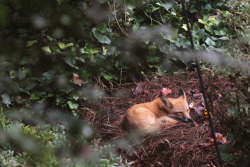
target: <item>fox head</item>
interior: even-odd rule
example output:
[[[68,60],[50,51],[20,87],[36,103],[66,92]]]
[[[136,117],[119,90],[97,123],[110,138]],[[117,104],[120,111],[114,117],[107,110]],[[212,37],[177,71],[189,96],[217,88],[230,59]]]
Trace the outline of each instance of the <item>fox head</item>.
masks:
[[[180,120],[184,122],[193,122],[193,120],[190,115],[189,112],[190,112],[188,103],[187,102],[187,98],[185,92],[181,89],[180,88],[179,94],[177,98],[168,98],[162,97],[160,98],[163,105],[164,110],[168,113],[168,116],[173,118],[176,119]]]

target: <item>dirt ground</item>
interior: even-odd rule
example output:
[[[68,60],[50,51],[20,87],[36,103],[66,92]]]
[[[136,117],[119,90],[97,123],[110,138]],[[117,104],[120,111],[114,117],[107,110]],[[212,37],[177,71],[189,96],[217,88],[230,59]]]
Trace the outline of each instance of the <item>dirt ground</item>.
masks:
[[[161,76],[157,75],[153,75],[147,78],[143,82],[119,84],[112,91],[111,96],[94,108],[99,110],[99,113],[95,114],[90,113],[84,116],[88,121],[92,122],[97,130],[102,143],[109,143],[117,145],[116,151],[123,157],[123,159],[129,162],[133,161],[132,166],[166,166],[170,167],[187,166],[199,167],[206,166],[218,166],[218,162],[213,141],[211,135],[211,130],[208,121],[205,120],[202,110],[204,104],[202,95],[199,88],[199,81],[196,72],[184,71],[180,71],[172,75],[167,75]],[[195,126],[191,123],[179,123],[172,127],[165,129],[158,135],[151,135],[140,137],[134,134],[130,134],[124,130],[122,124],[126,109],[134,104],[151,101],[159,96],[162,88],[167,88],[172,89],[173,93],[170,97],[175,97],[181,87],[186,93],[191,109],[191,116],[199,125]],[[222,126],[223,117],[225,109],[218,105],[223,97],[223,91],[231,88],[231,83],[225,80],[213,76],[208,72],[203,72],[204,83],[208,93],[213,118],[213,122],[217,136],[219,146],[228,142],[226,136],[230,130]],[[227,166],[230,164],[223,164]]]

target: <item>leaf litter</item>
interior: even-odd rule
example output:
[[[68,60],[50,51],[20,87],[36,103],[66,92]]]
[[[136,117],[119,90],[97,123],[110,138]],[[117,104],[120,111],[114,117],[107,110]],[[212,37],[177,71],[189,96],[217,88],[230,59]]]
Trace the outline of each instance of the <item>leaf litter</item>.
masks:
[[[133,162],[131,166],[167,166],[171,167],[182,166],[191,166],[195,167],[200,166],[218,166],[213,140],[211,136],[211,130],[208,121],[204,120],[203,111],[203,99],[199,90],[199,81],[194,71],[190,72],[183,72],[184,77],[178,77],[171,75],[160,76],[155,74],[147,78],[145,81],[134,83],[117,84],[114,91],[125,90],[131,93],[129,97],[127,96],[117,98],[109,98],[105,101],[93,107],[94,110],[99,110],[98,114],[82,111],[85,113],[84,118],[92,123],[96,129],[99,138],[101,138],[100,144],[114,144],[116,147],[116,152],[120,154],[123,157],[124,161]],[[180,87],[186,92],[191,109],[191,117],[197,122],[195,125],[191,123],[178,123],[171,127],[162,130],[160,134],[155,135],[139,136],[135,134],[127,132],[124,128],[123,121],[126,109],[135,104],[140,103],[147,102],[157,98],[164,91],[169,97],[176,97],[177,94]],[[220,122],[222,114],[220,113],[226,110],[219,107],[218,103],[221,98],[221,90],[229,86],[224,81],[218,82],[218,78],[209,81],[217,84],[208,83],[209,90],[213,92],[213,121],[219,146],[223,144],[230,144],[226,136],[229,132],[229,129],[225,128]],[[170,88],[167,92],[164,88]],[[229,162],[224,164],[225,166],[229,165]],[[205,77],[210,74],[204,74]],[[225,117],[229,115],[224,114]]]

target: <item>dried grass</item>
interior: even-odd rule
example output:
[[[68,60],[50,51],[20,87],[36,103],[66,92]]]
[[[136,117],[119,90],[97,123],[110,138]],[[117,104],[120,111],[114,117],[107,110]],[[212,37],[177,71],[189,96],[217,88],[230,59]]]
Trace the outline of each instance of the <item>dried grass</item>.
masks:
[[[160,76],[154,75],[148,78],[143,82],[135,84],[124,84],[117,85],[117,90],[122,90],[123,92],[127,92],[126,97],[118,97],[110,98],[98,106],[100,110],[99,114],[90,114],[85,116],[85,118],[93,123],[97,130],[102,143],[115,143],[118,152],[128,161],[134,161],[133,166],[167,166],[171,167],[184,166],[191,166],[195,167],[200,166],[217,166],[217,158],[213,144],[210,140],[211,136],[211,131],[208,123],[203,121],[203,117],[198,115],[195,111],[190,112],[192,116],[199,124],[198,128],[192,124],[179,123],[172,127],[163,130],[160,134],[141,137],[129,133],[122,129],[122,124],[126,109],[133,104],[151,101],[159,95],[162,88],[165,87],[172,89],[174,93],[174,97],[180,88],[185,89],[189,103],[202,104],[202,98],[193,95],[199,93],[199,83],[195,72],[181,72],[173,76]],[[214,123],[216,132],[226,133],[228,129],[225,129],[221,126],[216,113],[220,113],[216,99],[216,92],[220,90],[223,86],[227,86],[226,82],[221,81],[219,86],[216,81],[216,86],[210,86],[217,80],[209,78],[210,79],[206,79],[205,84],[210,85],[208,91],[213,92],[212,97],[214,101],[213,105],[214,113]],[[127,96],[129,93],[132,96]]]

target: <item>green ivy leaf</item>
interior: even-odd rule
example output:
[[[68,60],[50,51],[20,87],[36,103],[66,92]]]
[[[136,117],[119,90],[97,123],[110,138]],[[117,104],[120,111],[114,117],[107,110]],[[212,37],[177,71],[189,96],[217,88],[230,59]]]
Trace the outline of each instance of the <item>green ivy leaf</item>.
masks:
[[[81,49],[82,54],[83,53],[86,53],[92,55],[97,54],[95,53],[99,53],[99,50],[95,48],[90,47],[92,46],[86,45],[85,47]]]
[[[105,79],[109,81],[110,80],[114,77],[113,76],[109,74],[103,73],[102,74],[102,75]]]
[[[28,47],[33,45],[39,42],[36,40],[31,40],[33,41],[28,41],[26,45]]]
[[[199,11],[195,8],[191,8],[188,10],[192,13],[198,12]]]
[[[218,38],[218,39],[223,40],[229,40],[229,38],[225,36],[223,37]]]
[[[153,7],[152,10],[152,12],[159,10],[159,8],[157,7]]]
[[[58,45],[60,48],[60,49],[64,49],[68,47],[75,45],[72,43],[65,44],[61,42],[59,42]]]
[[[50,93],[46,96],[49,97],[53,97],[55,95]]]
[[[47,93],[43,92],[33,92],[35,93],[31,93],[30,99],[33,100],[37,100],[41,99],[41,97]]]
[[[102,47],[103,51],[103,55],[106,55],[108,50],[108,49],[105,48],[105,46]]]
[[[78,100],[79,99],[79,95],[77,94],[72,93],[71,95],[70,93],[70,97],[75,100]]]
[[[73,68],[78,69],[80,68],[74,64],[76,63],[75,59],[69,57],[65,57],[64,60],[64,62]]]
[[[213,47],[215,44],[216,43],[212,40],[210,39],[212,38],[207,37],[209,38],[206,38],[205,43],[210,46],[212,45]]]
[[[210,23],[212,23],[212,25],[218,25],[220,22],[216,19],[212,17],[210,17],[209,20]]]
[[[75,59],[80,61],[84,63],[85,61],[86,60],[82,57],[75,57]]]
[[[187,31],[188,29],[187,28],[187,24],[183,24],[182,27],[183,29]]]
[[[80,69],[79,72],[80,78],[86,82],[88,82],[89,77],[91,73],[90,72],[83,69]]]
[[[53,80],[53,79],[55,76],[55,71],[53,70],[49,70],[49,71],[42,73],[43,78],[47,80]]]
[[[92,31],[95,37],[100,43],[104,43],[109,44],[111,43],[111,40],[105,35],[101,35],[103,34],[98,33],[96,28],[93,28]]]
[[[7,107],[11,104],[11,100],[9,96],[9,94],[5,93],[4,92],[1,96],[3,100],[2,101]]]
[[[78,108],[79,106],[79,104],[75,103],[71,102],[73,101],[68,101],[67,103],[71,110],[72,109],[73,110]]]
[[[56,104],[58,105],[65,104],[65,101],[67,101],[63,98],[59,96],[57,96],[56,99]]]
[[[221,11],[222,16],[224,17],[228,17],[233,16],[231,15],[233,14],[228,11]]]
[[[173,3],[170,2],[166,3],[158,3],[160,2],[156,3],[158,5],[165,8],[167,11],[173,6]]]
[[[98,51],[100,50],[93,48],[91,48],[89,51],[90,54],[92,55],[100,52]]]
[[[202,20],[203,19],[198,19],[198,22],[202,24],[206,24],[206,21]]]
[[[211,10],[213,9],[211,5],[211,3],[210,5],[209,3],[205,5],[204,9]]]
[[[41,48],[43,52],[44,51],[46,53],[51,54],[52,52],[50,48],[48,47],[50,46],[45,46]]]
[[[226,30],[224,29],[220,29],[222,30],[214,30],[215,35],[226,35]]]

